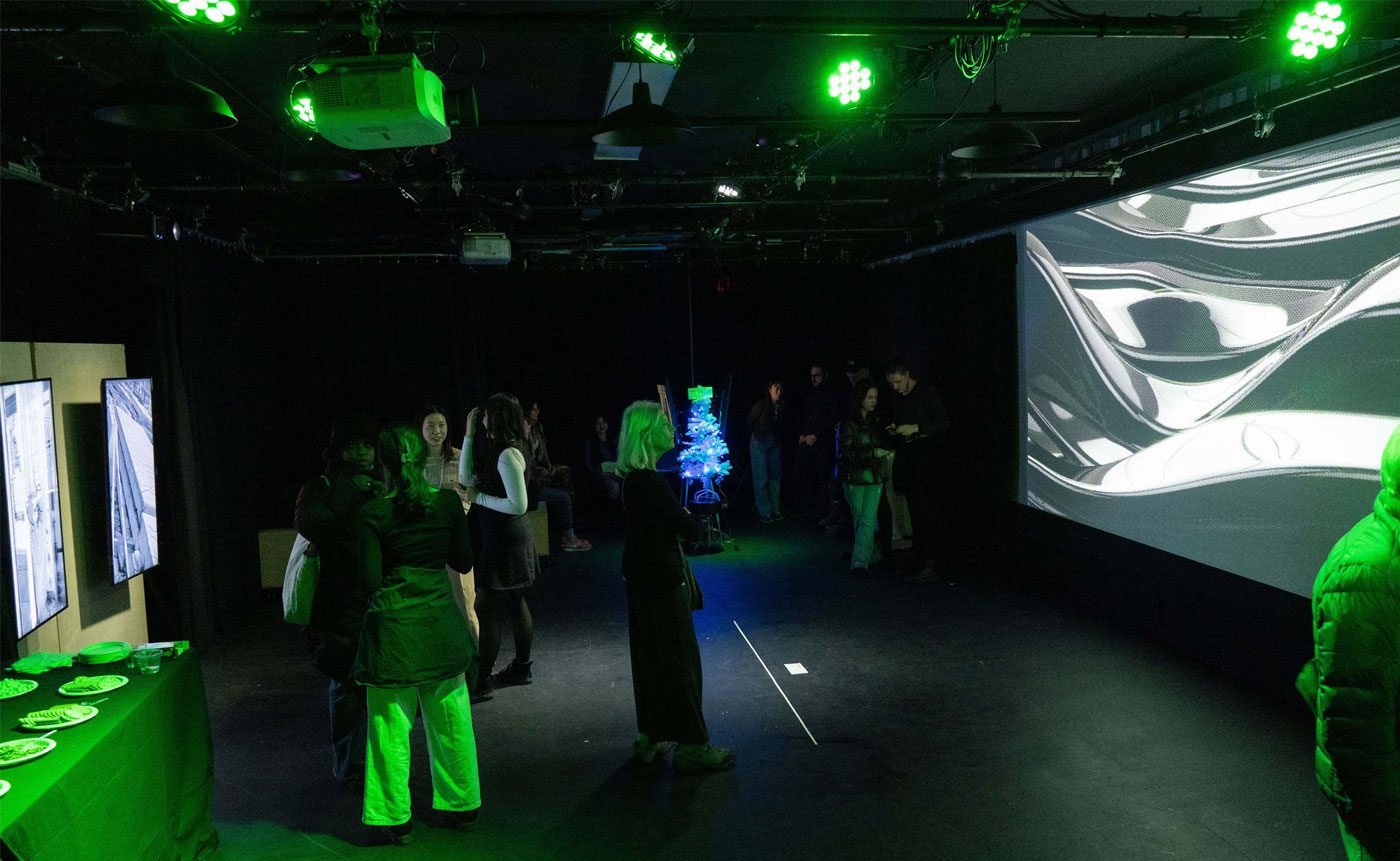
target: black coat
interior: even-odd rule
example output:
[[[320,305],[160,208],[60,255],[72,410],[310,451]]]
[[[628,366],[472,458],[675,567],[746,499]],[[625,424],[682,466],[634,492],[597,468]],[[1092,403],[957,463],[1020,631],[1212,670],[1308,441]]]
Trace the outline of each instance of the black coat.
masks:
[[[681,548],[681,539],[695,541],[701,537],[701,526],[684,509],[665,479],[654,470],[636,470],[626,474],[623,483],[623,498],[627,521],[626,535],[622,558],[622,573],[629,586],[642,591],[665,591],[692,580],[689,564]]]
[[[312,479],[299,492],[294,518],[296,530],[314,544],[320,560],[320,570],[309,623],[313,662],[318,669],[338,681],[349,682],[366,610],[368,595],[359,582],[357,516],[362,505],[377,495],[380,489],[376,484],[363,492],[354,485],[351,471],[333,463],[325,476]]]

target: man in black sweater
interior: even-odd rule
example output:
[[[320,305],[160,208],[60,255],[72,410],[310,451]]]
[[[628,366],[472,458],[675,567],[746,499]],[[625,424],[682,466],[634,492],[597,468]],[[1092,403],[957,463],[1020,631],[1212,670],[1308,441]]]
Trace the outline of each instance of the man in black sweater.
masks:
[[[894,465],[894,489],[906,497],[913,529],[913,562],[908,579],[917,582],[936,577],[935,556],[947,553],[944,523],[946,512],[939,511],[936,502],[940,495],[936,472],[940,448],[938,438],[949,426],[948,416],[941,400],[931,384],[915,379],[906,363],[895,361],[886,367],[886,379],[894,393],[890,425],[886,428],[898,441]]]
[[[837,392],[826,383],[827,370],[819,364],[813,364],[810,369],[811,388],[802,400],[798,417],[798,434],[795,469],[796,494],[798,513],[818,517],[827,516],[830,505],[829,485],[833,473],[835,460],[835,430],[841,416],[841,409]]]

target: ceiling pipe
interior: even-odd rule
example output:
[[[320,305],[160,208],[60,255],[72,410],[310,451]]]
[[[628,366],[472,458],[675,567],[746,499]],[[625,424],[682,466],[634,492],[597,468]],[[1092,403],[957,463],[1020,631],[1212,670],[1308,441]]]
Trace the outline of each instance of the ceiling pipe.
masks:
[[[385,15],[385,22],[395,33],[433,33],[461,25],[477,33],[545,32],[620,36],[641,30],[707,35],[784,35],[840,37],[998,35],[1007,32],[1006,22],[997,19],[939,18],[861,18],[837,20],[815,16],[754,17],[673,15],[669,16],[606,15],[590,12],[481,15],[455,11],[397,10]],[[1102,16],[1090,23],[1044,18],[1020,18],[1017,33],[1029,36],[1109,38],[1241,39],[1257,17],[1128,17]],[[6,11],[0,33],[58,33],[91,32],[140,34],[183,30],[185,24],[140,3],[128,8],[104,9],[55,3]],[[278,8],[273,4],[262,4],[243,23],[243,31],[300,34],[360,32],[362,24],[357,15],[339,15],[326,20],[324,15]],[[1400,20],[1372,20],[1362,38],[1393,38],[1400,33]]]

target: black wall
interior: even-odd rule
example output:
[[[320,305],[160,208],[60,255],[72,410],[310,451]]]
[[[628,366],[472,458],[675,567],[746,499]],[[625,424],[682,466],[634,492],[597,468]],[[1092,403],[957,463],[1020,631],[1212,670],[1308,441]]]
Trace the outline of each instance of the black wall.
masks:
[[[898,353],[941,392],[953,420],[948,443],[946,519],[961,540],[963,578],[1028,583],[1283,696],[1310,647],[1307,600],[1016,504],[1018,421],[1015,243],[1008,235],[876,270],[842,266],[723,269],[678,265],[643,271],[579,273],[476,272],[449,265],[341,264],[264,264],[218,249],[95,236],[102,223],[86,202],[66,202],[8,183],[0,259],[4,288],[0,336],[7,340],[125,342],[130,374],[156,377],[163,506],[167,516],[161,569],[147,576],[153,638],[230,632],[258,598],[256,530],[289,525],[296,488],[320,469],[319,454],[334,414],[355,408],[384,419],[408,417],[424,401],[444,403],[456,429],[470,406],[499,389],[540,399],[556,460],[573,462],[593,415],[603,412],[615,423],[626,402],[654,396],[656,383],[669,377],[679,399],[690,382],[688,314],[693,307],[696,381],[716,386],[735,379],[729,430],[737,480],[729,488],[740,501],[747,495],[743,413],[775,374],[800,394],[813,360],[839,368],[850,357],[878,366]]]

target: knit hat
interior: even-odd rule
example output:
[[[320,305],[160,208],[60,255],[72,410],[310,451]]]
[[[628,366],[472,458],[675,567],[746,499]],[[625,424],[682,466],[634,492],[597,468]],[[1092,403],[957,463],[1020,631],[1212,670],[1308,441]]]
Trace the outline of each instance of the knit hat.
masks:
[[[374,447],[378,434],[378,429],[375,423],[363,414],[349,414],[337,418],[333,425],[330,440],[322,455],[324,460],[329,461],[338,460],[341,452],[346,446],[359,439]]]

